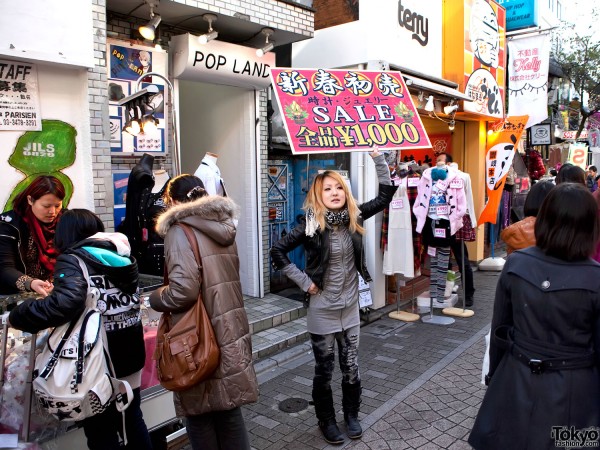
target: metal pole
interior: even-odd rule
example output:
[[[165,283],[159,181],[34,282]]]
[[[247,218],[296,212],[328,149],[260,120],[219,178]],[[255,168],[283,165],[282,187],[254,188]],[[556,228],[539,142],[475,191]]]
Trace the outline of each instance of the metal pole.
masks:
[[[466,308],[466,286],[465,265],[465,260],[464,251],[465,245],[464,241],[461,240],[461,270],[462,292],[462,296],[463,310],[467,309]]]

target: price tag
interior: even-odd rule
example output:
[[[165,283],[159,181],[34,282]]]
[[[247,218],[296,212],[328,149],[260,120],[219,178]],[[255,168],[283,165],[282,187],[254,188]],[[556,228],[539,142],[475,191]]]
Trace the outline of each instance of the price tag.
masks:
[[[408,183],[408,187],[417,187],[419,183],[420,179],[417,177],[409,177],[408,180],[407,185]]]
[[[428,255],[433,257],[436,256],[437,249],[434,247],[429,246],[427,252]]]
[[[403,199],[395,199],[391,201],[391,208],[394,209],[402,209],[403,207]]]
[[[457,177],[451,181],[449,186],[452,188],[462,189],[463,187],[463,181],[461,178]]]
[[[446,229],[444,228],[434,228],[434,237],[439,238],[446,238]]]
[[[436,187],[440,190],[443,191],[447,190],[448,186],[448,183],[442,180],[438,180],[436,183]]]
[[[449,207],[446,203],[445,205],[441,205],[437,206],[436,210],[436,214],[439,216],[444,216],[449,214]]]

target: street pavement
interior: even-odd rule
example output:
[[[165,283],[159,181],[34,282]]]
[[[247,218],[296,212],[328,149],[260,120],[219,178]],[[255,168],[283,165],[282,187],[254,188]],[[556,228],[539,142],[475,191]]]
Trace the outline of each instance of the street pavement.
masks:
[[[351,441],[348,437],[343,445],[331,446],[324,441],[318,428],[313,405],[306,404],[311,400],[313,358],[308,344],[282,353],[279,367],[260,373],[260,397],[258,403],[242,408],[253,450],[303,449],[419,449],[424,450],[445,449],[458,450],[471,448],[466,441],[486,389],[480,382],[484,347],[484,337],[490,326],[494,294],[499,272],[475,271],[474,276],[476,291],[472,309],[476,314],[469,318],[457,318],[454,324],[446,326],[419,322],[405,323],[389,318],[387,314],[361,328],[359,359],[363,388],[361,411],[359,416],[364,432],[362,439]],[[345,432],[341,407],[341,373],[336,366],[333,383],[334,397],[340,429]],[[434,314],[441,315],[441,310],[435,309]],[[285,354],[296,356],[291,361]],[[279,409],[281,403],[289,408]]]

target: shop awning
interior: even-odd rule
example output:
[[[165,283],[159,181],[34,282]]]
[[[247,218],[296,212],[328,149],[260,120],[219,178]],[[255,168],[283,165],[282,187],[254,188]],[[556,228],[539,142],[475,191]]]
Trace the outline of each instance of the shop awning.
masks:
[[[413,89],[427,91],[440,96],[444,96],[450,99],[469,101],[472,101],[471,97],[451,87],[415,76],[402,73],[408,85],[409,89]]]

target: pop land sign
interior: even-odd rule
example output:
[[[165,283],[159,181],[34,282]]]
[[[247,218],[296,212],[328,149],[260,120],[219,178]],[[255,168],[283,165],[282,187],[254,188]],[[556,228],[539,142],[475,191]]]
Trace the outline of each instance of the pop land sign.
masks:
[[[309,69],[271,68],[271,77],[279,106],[285,118],[284,122],[293,154],[344,152],[369,149],[374,146],[384,149],[400,149],[404,150],[430,148],[431,144],[400,72],[394,71],[373,71]]]

